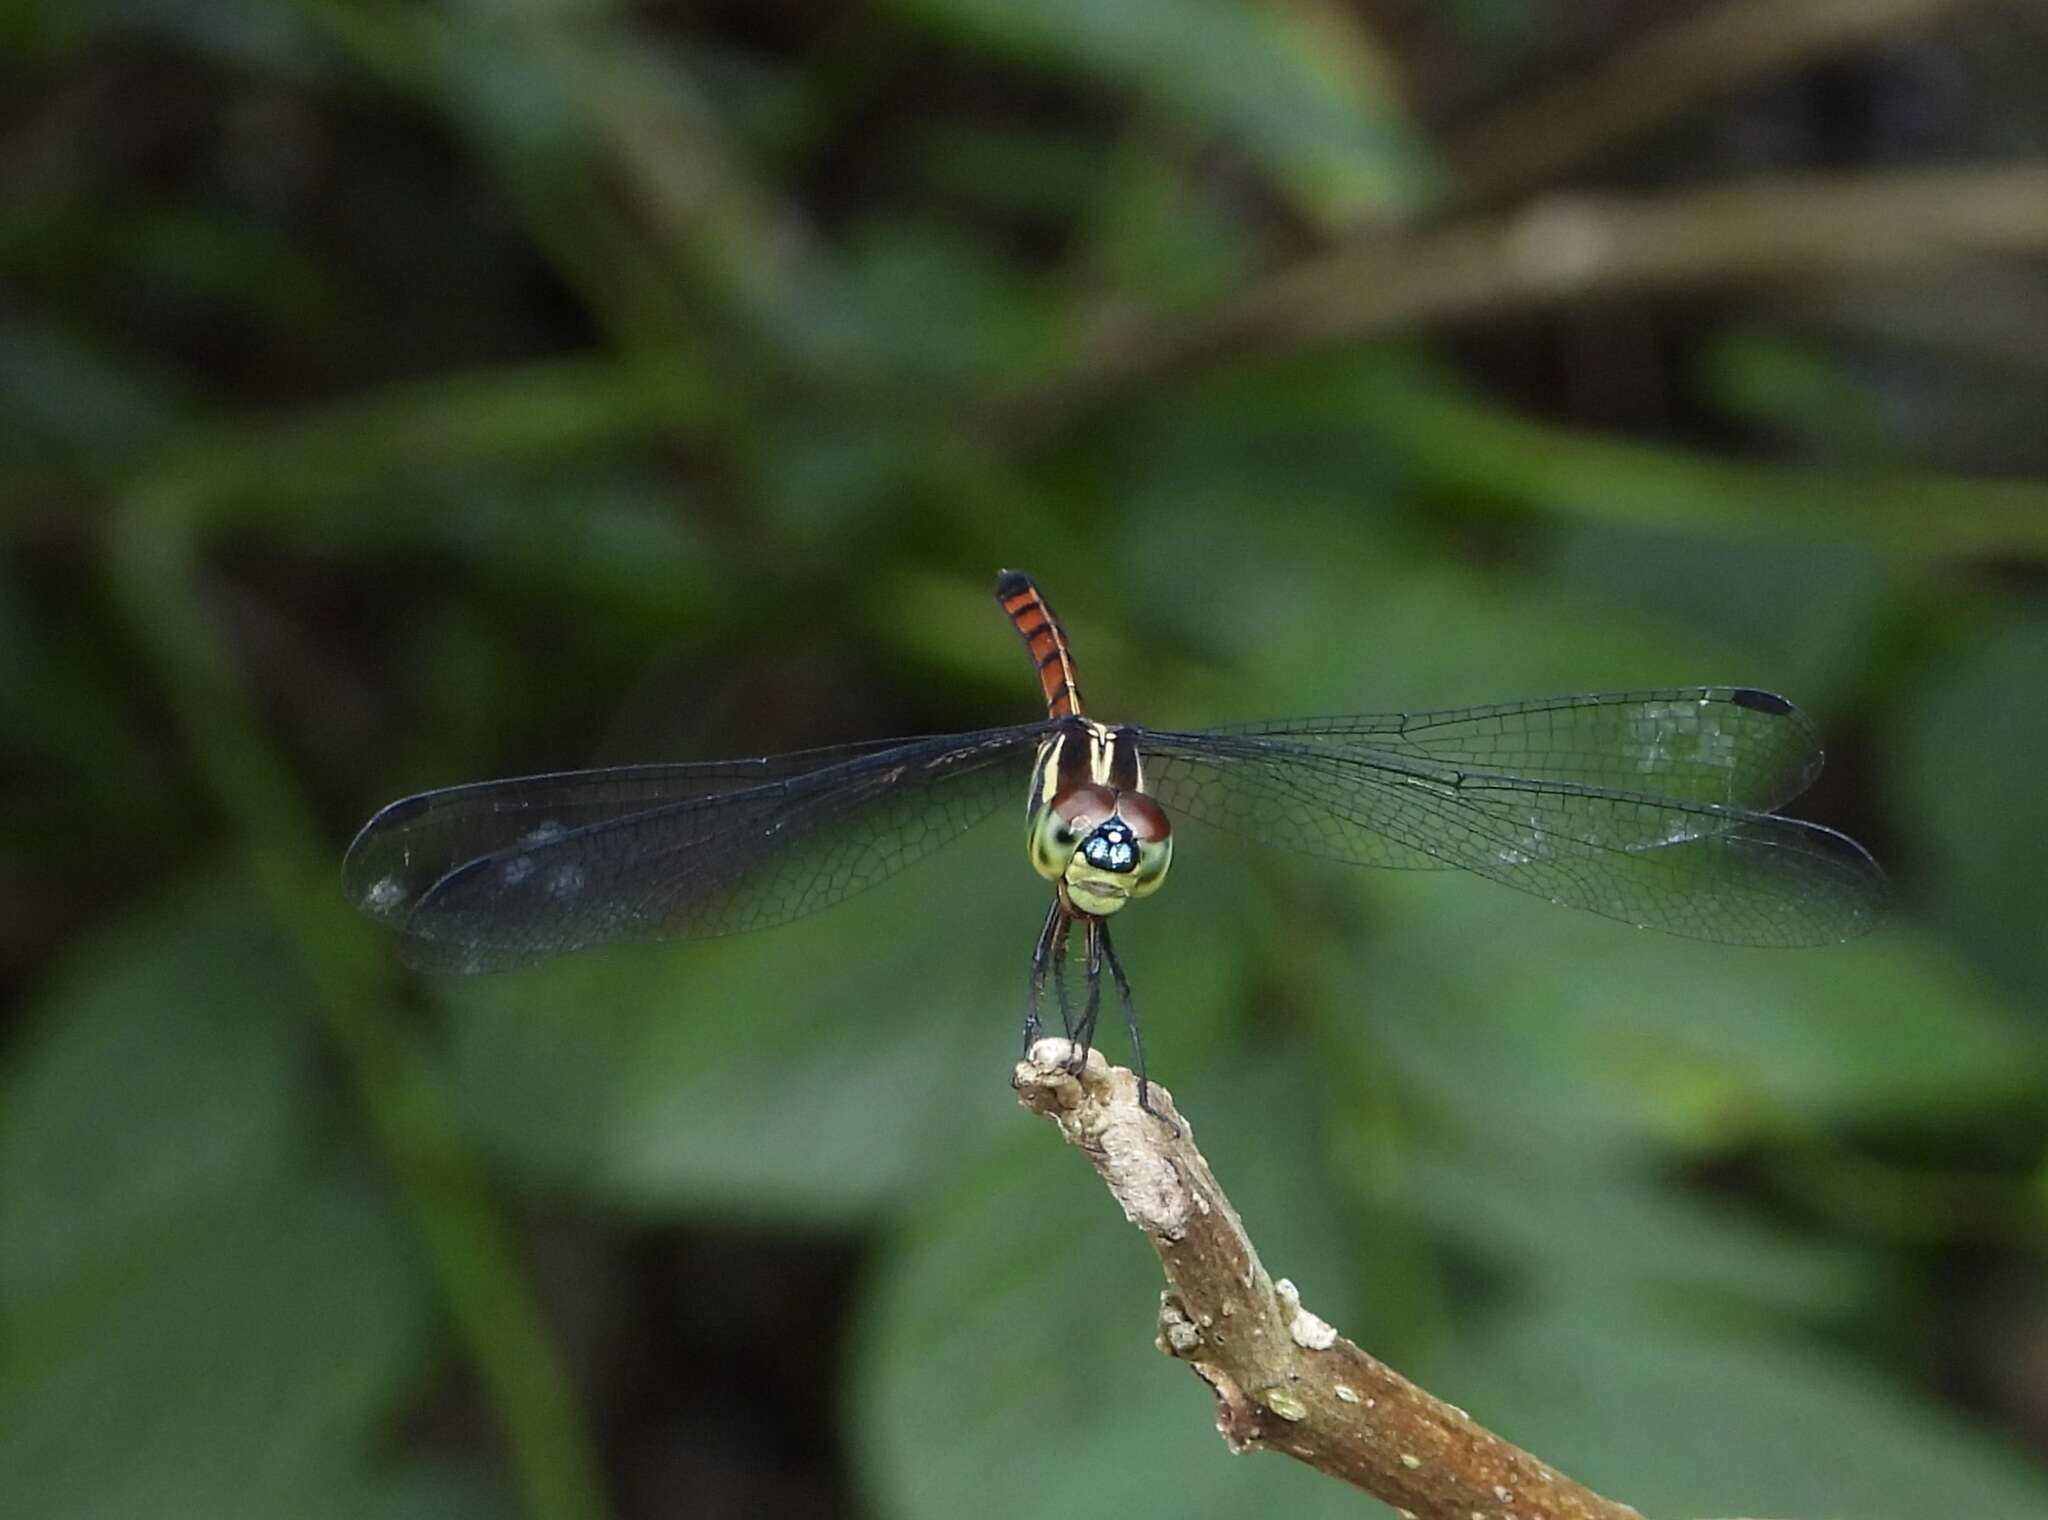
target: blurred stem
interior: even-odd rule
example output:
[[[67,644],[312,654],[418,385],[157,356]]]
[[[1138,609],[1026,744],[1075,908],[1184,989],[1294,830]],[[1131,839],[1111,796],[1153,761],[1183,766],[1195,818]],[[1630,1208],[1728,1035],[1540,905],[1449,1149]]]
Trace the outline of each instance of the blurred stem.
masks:
[[[566,172],[536,173],[518,156],[485,144],[483,148],[498,165],[499,177],[516,200],[536,247],[578,298],[610,345],[627,354],[658,348],[674,353],[707,348],[702,324],[689,310],[668,263],[581,165]]]
[[[704,287],[698,298],[705,310],[742,317],[756,333],[770,328],[789,304],[791,292],[811,282],[807,270],[812,254],[809,232],[794,206],[773,195],[730,146],[725,128],[692,88],[679,65],[658,66],[646,49],[625,36],[614,42],[579,42],[558,36],[556,54],[605,160],[644,212],[673,268],[692,272]]]
[[[1525,100],[1515,101],[1457,134],[1445,152],[1452,173],[1469,199],[1497,198],[1534,189],[1599,151],[1682,114],[1699,103],[1827,55],[1933,23],[1950,15],[1986,5],[1987,0],[1731,0],[1692,14],[1612,53],[1587,72]]]
[[[578,358],[408,382],[311,409],[264,429],[194,430],[156,467],[151,494],[191,505],[190,515],[215,531],[226,524],[300,525],[330,513],[347,515],[355,542],[363,542],[372,526],[395,535],[433,530],[415,511],[373,517],[363,509],[379,490],[478,467],[532,462],[554,466],[581,453],[604,453],[632,443],[686,441],[731,425],[733,398],[707,382],[695,367],[651,357],[628,360]]]
[[[309,966],[309,983],[326,1028],[349,1066],[371,1130],[419,1228],[448,1307],[501,1424],[530,1514],[541,1520],[599,1520],[606,1512],[598,1471],[568,1379],[519,1263],[517,1246],[422,1042],[407,1028],[389,999],[381,954],[338,903],[332,858],[309,808],[253,711],[218,630],[199,595],[199,538],[209,503],[192,474],[173,471],[132,491],[110,524],[114,590],[132,619],[140,643],[157,665],[168,703],[221,814],[239,836],[251,874]]]
[[[1427,486],[1461,497],[1514,503],[1573,518],[1758,539],[1848,543],[1892,553],[2048,556],[2048,483],[1898,472],[1862,476],[1838,467],[1809,469],[1729,460],[1657,445],[1630,442],[1518,418],[1439,386],[1388,386],[1382,405],[1358,423],[1373,432],[1386,452]]]

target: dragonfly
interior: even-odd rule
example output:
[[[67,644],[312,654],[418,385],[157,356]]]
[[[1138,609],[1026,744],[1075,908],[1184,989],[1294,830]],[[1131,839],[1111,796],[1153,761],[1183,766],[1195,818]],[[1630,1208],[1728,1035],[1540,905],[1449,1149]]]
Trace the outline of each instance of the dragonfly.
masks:
[[[1866,850],[1841,832],[1775,812],[1814,781],[1824,758],[1813,724],[1787,699],[1751,686],[1699,686],[1581,695],[1414,712],[1279,719],[1191,731],[1105,723],[1085,714],[1071,643],[1048,601],[1028,574],[1002,571],[995,597],[1037,666],[1046,714],[1032,722],[945,735],[877,740],[727,762],[632,765],[457,785],[392,802],[367,822],[346,854],[343,888],[358,907],[397,932],[401,959],[424,973],[470,974],[512,969],[620,941],[702,939],[776,926],[832,906],[905,870],[1000,810],[1021,803],[1027,858],[1052,895],[1029,962],[1024,1030],[1027,1053],[1042,1033],[1041,1007],[1050,981],[1075,1072],[1094,1041],[1105,968],[1123,1010],[1142,1102],[1150,1109],[1135,1000],[1109,931],[1117,913],[1161,889],[1174,859],[1174,818],[1299,853],[1369,867],[1456,869],[1636,927],[1730,945],[1789,947],[1846,941],[1872,928],[1886,897],[1885,876]],[[1068,950],[1078,936],[1084,971],[1078,1010],[1068,982]]]

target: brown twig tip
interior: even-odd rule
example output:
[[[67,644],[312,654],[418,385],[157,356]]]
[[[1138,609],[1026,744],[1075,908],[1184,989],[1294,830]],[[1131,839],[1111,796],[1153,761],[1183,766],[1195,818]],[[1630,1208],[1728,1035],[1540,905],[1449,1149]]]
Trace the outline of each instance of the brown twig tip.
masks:
[[[1416,1520],[1641,1520],[1636,1510],[1594,1494],[1473,1422],[1464,1412],[1430,1395],[1361,1350],[1306,1306],[1292,1282],[1270,1278],[1241,1222],[1164,1088],[1149,1089],[1156,1115],[1139,1107],[1136,1076],[1092,1051],[1076,1066],[1070,1041],[1039,1040],[1015,1069],[1013,1081],[1023,1105],[1050,1119],[1095,1168],[1131,1223],[1142,1231],[1160,1259],[1167,1285],[1161,1296],[1158,1347],[1193,1368],[1215,1396],[1217,1429],[1233,1451],[1274,1449],[1360,1487]]]
[[[1198,1205],[1175,1158],[1176,1140],[1192,1151],[1191,1130],[1178,1115],[1169,1092],[1155,1084],[1149,1089],[1154,1115],[1138,1107],[1136,1077],[1128,1069],[1110,1066],[1098,1050],[1088,1050],[1078,1072],[1072,1070],[1074,1046],[1064,1038],[1038,1040],[1016,1068],[1012,1079],[1023,1105],[1054,1121],[1068,1142],[1087,1154],[1131,1223],[1156,1240],[1180,1240],[1186,1233],[1189,1214]],[[1177,1138],[1163,1119],[1179,1129]]]

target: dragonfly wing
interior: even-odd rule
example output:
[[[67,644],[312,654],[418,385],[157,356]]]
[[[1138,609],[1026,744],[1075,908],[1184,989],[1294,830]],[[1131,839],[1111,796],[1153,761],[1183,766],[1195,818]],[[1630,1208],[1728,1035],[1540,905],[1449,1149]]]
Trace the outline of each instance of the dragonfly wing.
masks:
[[[1785,698],[1751,687],[1707,686],[1569,696],[1427,712],[1291,719],[1236,725],[1213,731],[1232,735],[1285,737],[1315,750],[1403,756],[1422,763],[1630,792],[1763,812],[1776,808],[1804,791],[1821,771],[1823,755],[1813,724]]]
[[[1021,803],[1029,763],[1045,724],[712,765],[647,766],[506,780],[450,789],[395,803],[371,820],[350,850],[343,884],[357,904],[401,932],[403,959],[417,969],[455,974],[505,969],[620,940],[701,938],[767,927],[827,907],[905,868],[1012,800]]]
[[[1497,772],[1366,747],[1365,742],[1324,743],[1322,734],[1146,733],[1140,734],[1148,787],[1170,811],[1266,843],[1359,864],[1454,866],[1539,896],[1639,926],[1710,941],[1758,945],[1816,945],[1853,937],[1871,927],[1886,895],[1883,874],[1859,844],[1824,827],[1744,808],[1639,790]]]
[[[821,748],[756,759],[699,763],[641,765],[545,774],[447,787],[397,800],[375,814],[352,842],[343,866],[343,890],[364,912],[400,927],[420,896],[450,871],[480,857],[652,809],[678,804],[703,804],[721,796],[795,778],[902,745],[901,739]]]

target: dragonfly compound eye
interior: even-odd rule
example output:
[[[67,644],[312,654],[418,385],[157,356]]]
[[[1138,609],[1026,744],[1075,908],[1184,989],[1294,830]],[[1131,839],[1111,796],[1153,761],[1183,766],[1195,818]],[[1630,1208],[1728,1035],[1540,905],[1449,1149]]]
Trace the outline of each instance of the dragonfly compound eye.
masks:
[[[1148,896],[1162,885],[1172,860],[1173,843],[1170,824],[1164,809],[1148,795],[1136,792],[1125,792],[1118,797],[1118,818],[1130,836],[1137,855],[1127,884],[1130,897]]]
[[[1115,816],[1118,795],[1107,787],[1086,783],[1071,787],[1050,799],[1046,805],[1033,811],[1028,841],[1030,854],[1035,871],[1047,880],[1059,881],[1076,857],[1076,852],[1103,822]]]

